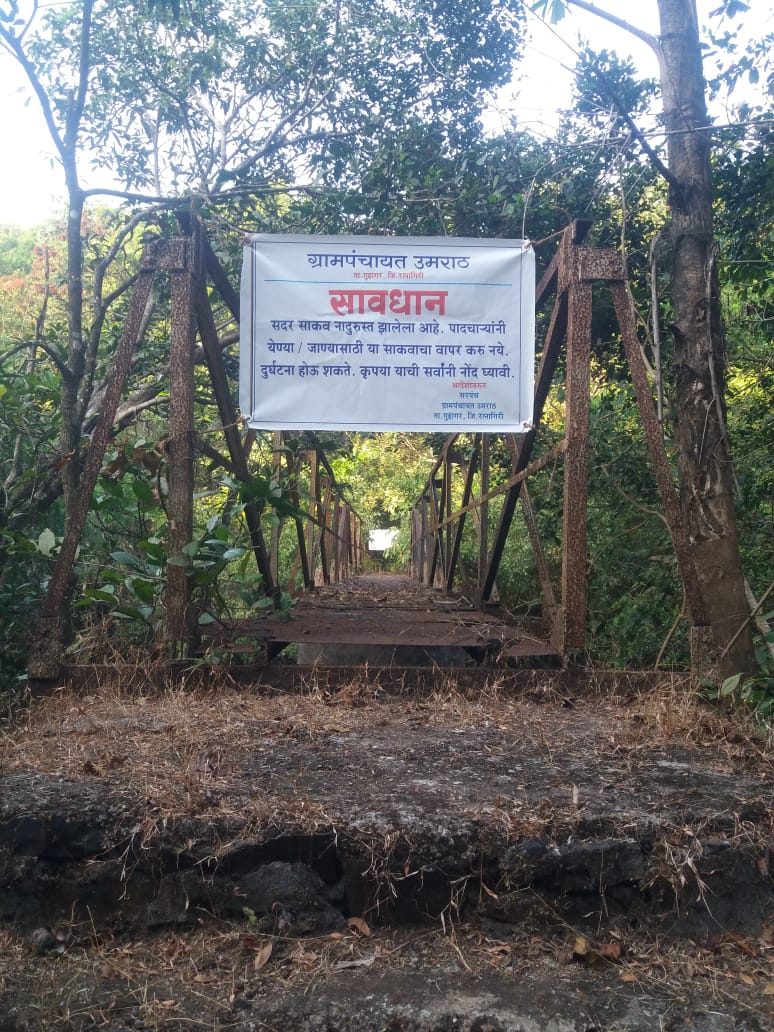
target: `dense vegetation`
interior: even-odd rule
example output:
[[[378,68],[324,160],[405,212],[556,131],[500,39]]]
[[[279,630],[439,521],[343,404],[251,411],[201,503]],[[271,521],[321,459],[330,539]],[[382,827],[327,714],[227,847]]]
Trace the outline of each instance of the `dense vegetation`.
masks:
[[[482,128],[481,114],[494,89],[508,80],[521,43],[524,11],[516,0],[348,4],[204,3],[111,5],[89,1],[55,8],[28,22],[13,3],[0,17],[0,36],[35,84],[63,165],[69,198],[67,218],[33,230],[0,229],[0,560],[0,646],[5,684],[23,672],[33,622],[69,514],[144,243],[150,235],[177,232],[177,212],[194,207],[235,284],[243,231],[411,233],[532,238],[542,265],[553,253],[553,234],[575,217],[593,217],[592,242],[624,247],[649,362],[657,365],[650,310],[654,279],[662,331],[659,359],[666,445],[677,469],[675,426],[676,378],[669,327],[672,318],[668,183],[634,129],[652,119],[660,89],[610,53],[585,51],[579,58],[577,100],[554,140],[538,140],[515,125],[496,134]],[[726,340],[727,420],[742,557],[751,595],[760,600],[774,579],[772,287],[774,188],[770,102],[743,109],[713,134],[714,206]],[[595,300],[589,537],[590,659],[628,667],[688,663],[683,599],[619,342],[602,292]],[[165,452],[169,311],[161,293],[155,296],[80,549],[74,587],[75,651],[98,650],[117,637],[148,643],[162,627],[167,526]],[[434,440],[416,435],[331,435],[324,442],[337,476],[368,524],[402,529],[390,560],[397,568],[407,560],[407,516],[432,463]],[[202,454],[197,464],[197,524],[190,572],[201,609],[212,618],[263,604],[240,515],[244,501],[232,478]],[[502,601],[520,615],[534,614],[539,593],[528,543],[514,532],[504,556],[497,587]],[[559,569],[561,501],[550,469],[531,488],[550,568]],[[266,490],[266,533],[287,510],[286,483],[275,484],[271,440],[259,438],[250,459]],[[770,77],[765,46],[734,56],[718,32],[714,42],[726,76]],[[124,183],[119,207],[105,207],[105,193],[80,186],[82,153]],[[204,374],[197,380],[196,421],[200,436],[214,441],[218,418]],[[546,433],[558,435],[563,427],[563,396],[556,388],[547,409]],[[219,324],[231,373],[236,372],[232,319],[221,311]],[[773,667],[764,622],[759,621],[757,656],[763,675]],[[283,533],[284,583],[291,577],[292,534]],[[745,5],[726,3],[728,17]]]

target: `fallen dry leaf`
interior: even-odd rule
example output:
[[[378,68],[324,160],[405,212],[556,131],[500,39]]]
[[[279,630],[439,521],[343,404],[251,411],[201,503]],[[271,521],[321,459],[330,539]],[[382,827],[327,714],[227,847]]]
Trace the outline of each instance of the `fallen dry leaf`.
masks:
[[[264,946],[259,949],[255,956],[254,963],[254,970],[257,971],[261,970],[268,962],[272,954],[273,947],[271,942],[266,942]]]
[[[774,980],[765,986],[763,990],[763,995],[770,996],[774,995]]]
[[[620,959],[621,955],[621,945],[617,942],[599,944],[598,950],[599,954],[604,958],[611,961],[616,961]]]
[[[350,917],[347,922],[348,928],[366,938],[371,937],[371,931],[369,926],[362,918],[356,917]]]
[[[627,983],[634,983],[638,982],[638,978],[636,974],[629,972],[620,975],[620,980]]]

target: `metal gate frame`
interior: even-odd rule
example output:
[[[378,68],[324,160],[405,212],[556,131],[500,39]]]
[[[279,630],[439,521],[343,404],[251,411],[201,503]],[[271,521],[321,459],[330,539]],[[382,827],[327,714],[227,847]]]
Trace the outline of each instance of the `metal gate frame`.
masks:
[[[539,312],[553,295],[554,303],[543,345],[535,381],[533,427],[523,435],[475,434],[469,462],[461,458],[458,433],[448,437],[412,513],[412,574],[418,581],[451,591],[462,574],[460,551],[467,514],[477,515],[478,561],[475,582],[475,601],[480,609],[494,601],[498,571],[517,505],[520,500],[541,586],[543,622],[556,649],[565,657],[584,648],[587,601],[587,525],[592,289],[597,282],[609,288],[654,472],[681,577],[691,626],[706,633],[707,622],[676,490],[664,445],[637,333],[635,312],[622,256],[616,251],[582,246],[592,223],[578,220],[566,228],[555,255],[536,288],[536,307]],[[527,485],[530,476],[559,460],[564,459],[561,582],[558,601],[538,533]],[[532,459],[545,406],[563,351],[565,356],[565,433],[563,439],[539,457]],[[508,476],[495,487],[490,488],[490,445],[495,436],[504,438],[512,460]],[[503,508],[490,545],[488,538],[488,511],[491,500],[504,495]],[[453,491],[461,487],[461,505],[452,512]],[[480,471],[480,489],[474,497],[475,472]]]
[[[57,680],[69,633],[72,574],[95,488],[109,444],[115,435],[115,418],[132,362],[142,344],[155,280],[163,275],[170,279],[169,432],[166,445],[168,464],[168,556],[179,556],[193,536],[195,454],[200,449],[242,483],[251,484],[249,457],[255,435],[243,434],[224,363],[209,292],[209,284],[217,291],[235,322],[240,320],[240,300],[195,217],[178,215],[182,235],[148,242],[143,251],[130,304],[82,471],[76,509],[69,520],[32,637],[27,676],[31,683]],[[304,462],[309,462],[310,510],[305,519],[299,514],[295,519],[303,584],[312,591],[316,583],[328,583],[362,567],[363,539],[360,517],[342,497],[328,460],[318,446],[301,454],[292,469],[296,482]],[[188,657],[196,647],[198,615],[191,604],[191,585],[184,566],[169,563],[166,570],[164,645],[168,658]],[[193,424],[195,342],[199,336],[221,423],[227,456],[198,440]],[[279,606],[280,596],[277,574],[280,533],[274,533],[268,549],[260,522],[265,502],[252,500],[245,505],[244,517],[264,593]],[[280,435],[276,449],[276,469],[281,467],[284,440]],[[291,490],[291,502],[299,509],[300,497],[297,486]]]

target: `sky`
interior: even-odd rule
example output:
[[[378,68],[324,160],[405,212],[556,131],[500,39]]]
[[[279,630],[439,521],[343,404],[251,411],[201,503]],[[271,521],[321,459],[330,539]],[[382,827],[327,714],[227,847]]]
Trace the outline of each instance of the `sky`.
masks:
[[[522,60],[517,67],[515,84],[502,92],[490,116],[493,127],[512,122],[514,114],[519,127],[538,134],[549,134],[556,123],[556,112],[572,104],[572,72],[580,34],[596,47],[614,50],[622,57],[631,56],[643,75],[656,75],[655,59],[648,47],[619,29],[583,12],[573,12],[552,28],[530,12],[528,19],[528,39]],[[0,51],[0,123],[3,139],[11,142],[0,162],[0,224],[34,225],[62,210],[64,194],[62,170],[56,161],[40,111],[12,57]],[[750,0],[751,11],[741,19],[742,35],[762,34],[774,28],[774,14],[769,0]],[[657,35],[656,0],[645,0],[636,7],[637,27]],[[631,0],[598,0],[598,6],[633,19]],[[721,0],[697,0],[701,23],[706,23],[712,10],[717,8]],[[98,181],[83,172],[84,186],[112,186],[100,172]],[[713,110],[713,115],[722,120],[723,111]]]

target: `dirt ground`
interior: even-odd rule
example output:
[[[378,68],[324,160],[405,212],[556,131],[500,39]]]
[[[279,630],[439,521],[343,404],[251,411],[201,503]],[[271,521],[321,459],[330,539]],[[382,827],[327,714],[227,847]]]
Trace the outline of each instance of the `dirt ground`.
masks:
[[[0,1030],[238,1029],[583,1032],[666,1030],[763,1030],[774,1027],[774,926],[769,868],[774,770],[770,745],[758,730],[714,712],[678,683],[636,697],[575,697],[553,691],[549,672],[538,694],[518,698],[491,679],[480,692],[459,691],[452,677],[431,695],[394,695],[381,689],[378,674],[366,671],[342,686],[312,677],[298,694],[237,689],[220,676],[206,689],[180,685],[161,692],[128,692],[108,683],[84,698],[62,690],[19,713],[0,741]]]

